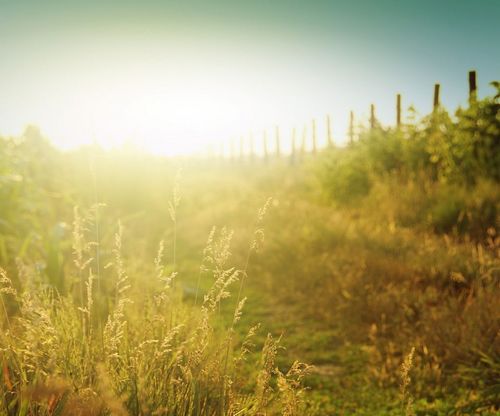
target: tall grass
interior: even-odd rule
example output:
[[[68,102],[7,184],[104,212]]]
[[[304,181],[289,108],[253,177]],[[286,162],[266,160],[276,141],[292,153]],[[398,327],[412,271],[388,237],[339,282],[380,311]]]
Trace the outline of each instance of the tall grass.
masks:
[[[308,367],[295,362],[286,374],[277,370],[275,360],[280,343],[269,335],[263,347],[259,370],[253,379],[242,364],[247,360],[258,326],[251,327],[245,339],[238,339],[235,326],[239,324],[245,301],[241,295],[251,253],[256,249],[263,230],[258,227],[250,244],[246,263],[241,270],[230,264],[232,232],[226,229],[212,229],[204,253],[202,273],[209,276],[212,283],[199,306],[185,304],[181,292],[172,283],[177,277],[176,271],[168,272],[163,257],[165,244],[161,241],[156,258],[151,261],[154,265],[139,279],[132,280],[127,271],[127,259],[123,252],[124,228],[120,222],[115,234],[111,260],[102,275],[108,286],[113,282],[112,296],[97,292],[95,283],[96,263],[92,248],[96,243],[88,240],[89,230],[85,217],[75,207],[73,227],[73,248],[72,283],[66,294],[40,282],[36,283],[35,269],[21,269],[16,289],[4,270],[0,269],[2,316],[1,360],[3,368],[1,414],[12,415],[126,415],[250,415],[273,414],[300,415],[304,410],[301,379]],[[221,303],[231,295],[231,287],[239,280],[240,284],[236,306],[231,322],[227,325],[220,313]],[[152,281],[140,288],[141,281],[151,272]],[[257,225],[265,213],[260,210]]]

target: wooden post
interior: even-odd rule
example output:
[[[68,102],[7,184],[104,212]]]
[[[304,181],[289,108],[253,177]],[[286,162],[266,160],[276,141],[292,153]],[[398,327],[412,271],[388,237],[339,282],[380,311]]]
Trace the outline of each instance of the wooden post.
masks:
[[[476,71],[472,70],[473,71],[469,71],[468,77],[469,83],[469,100],[472,101],[476,99],[477,95],[477,88],[476,75]]]
[[[352,111],[350,111],[350,115],[349,130],[349,135],[350,143],[352,144],[354,141],[354,112]]]
[[[296,163],[295,162],[296,154],[296,129],[295,126],[292,130],[292,134],[291,153],[291,157],[290,159],[292,164]]]
[[[400,127],[401,123],[401,94],[397,94],[396,113],[397,111],[396,120],[397,127]]]
[[[306,152],[306,148],[307,132],[307,127],[308,126],[304,125],[302,135],[301,152],[301,153],[303,156]]]
[[[280,145],[280,135],[279,128],[277,125],[275,128],[275,143],[276,157],[279,158],[281,154]]]
[[[326,116],[327,128],[327,141],[328,147],[333,147],[333,140],[331,128],[331,123],[330,116],[328,115]]]
[[[317,146],[316,129],[316,122],[314,118],[312,121],[312,153],[315,154],[316,154],[317,150]]]
[[[268,158],[267,139],[267,133],[265,129],[263,132],[263,152],[264,162],[266,162],[267,164]]]
[[[372,130],[375,128],[376,121],[375,116],[375,108],[374,104],[371,104],[370,107],[370,126]]]
[[[433,108],[433,111],[436,111],[438,108],[440,104],[440,84],[436,83],[434,86]]]
[[[240,137],[240,153],[239,155],[240,161],[241,163],[244,159],[244,138],[242,137]]]
[[[255,157],[254,146],[254,139],[252,131],[249,136],[249,145],[250,159],[253,163]]]

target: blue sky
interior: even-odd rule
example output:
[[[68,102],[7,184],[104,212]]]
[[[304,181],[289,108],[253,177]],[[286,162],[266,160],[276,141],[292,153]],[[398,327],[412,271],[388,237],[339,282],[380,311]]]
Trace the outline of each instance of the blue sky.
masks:
[[[433,83],[441,82],[442,103],[453,110],[467,99],[467,71],[478,70],[480,96],[493,93],[487,83],[500,78],[500,0],[456,1],[353,0],[349,1],[150,1],[0,1],[0,135],[18,135],[28,123],[36,123],[58,147],[69,148],[95,140],[107,146],[117,146],[125,140],[133,140],[148,150],[168,154],[197,152],[211,143],[251,133],[257,135],[279,123],[285,133],[295,126],[300,129],[316,117],[320,126],[326,114],[331,114],[337,141],[344,140],[348,113],[352,109],[360,120],[367,117],[370,103],[376,103],[378,117],[387,124],[393,123],[395,94],[402,93],[404,108],[412,104],[423,114],[431,109]]]

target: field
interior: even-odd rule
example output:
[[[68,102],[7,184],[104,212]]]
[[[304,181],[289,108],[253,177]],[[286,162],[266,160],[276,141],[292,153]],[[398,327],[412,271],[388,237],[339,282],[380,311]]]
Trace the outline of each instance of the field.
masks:
[[[130,148],[106,152],[94,145],[67,153],[54,149],[33,126],[20,138],[0,138],[0,307],[1,415],[393,415],[498,414],[500,399],[500,239],[498,235],[500,200],[500,123],[498,96],[472,102],[452,115],[437,107],[432,115],[388,129],[373,122],[371,128],[363,128],[348,147],[332,147],[313,154],[262,158],[202,159],[154,157]]]

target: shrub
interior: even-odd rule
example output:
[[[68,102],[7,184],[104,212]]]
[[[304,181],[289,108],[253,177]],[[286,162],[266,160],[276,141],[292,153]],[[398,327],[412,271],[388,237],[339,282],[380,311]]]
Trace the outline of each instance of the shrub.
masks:
[[[332,152],[332,156],[326,159],[326,163],[322,166],[321,176],[322,182],[327,194],[335,201],[340,204],[349,204],[354,202],[367,195],[370,191],[372,184],[369,173],[369,168],[367,160],[362,153],[347,149],[340,151]]]

